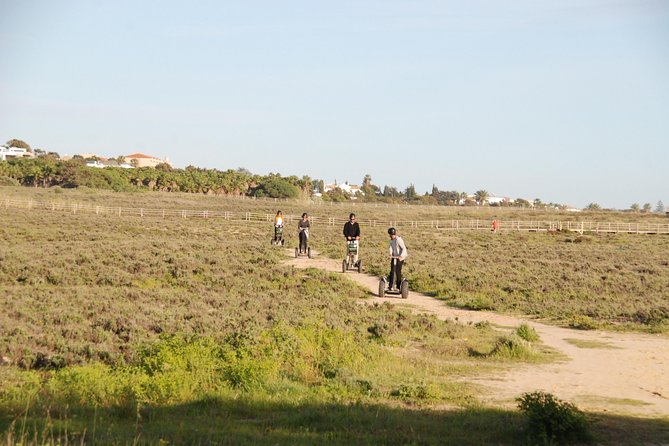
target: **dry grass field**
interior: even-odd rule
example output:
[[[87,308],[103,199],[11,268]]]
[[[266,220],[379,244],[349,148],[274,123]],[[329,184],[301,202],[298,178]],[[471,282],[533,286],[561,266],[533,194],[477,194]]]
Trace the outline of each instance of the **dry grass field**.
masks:
[[[6,443],[50,443],[245,444],[479,444],[483,443],[516,444],[523,441],[521,414],[482,406],[476,397],[479,390],[462,378],[492,371],[501,363],[553,360],[538,342],[520,341],[484,325],[470,326],[414,315],[387,305],[363,306],[355,303],[369,294],[342,276],[313,269],[296,270],[282,264],[284,250],[270,246],[271,223],[194,218],[148,218],[0,208],[0,357],[0,430]],[[400,228],[412,255],[405,271],[414,287],[457,306],[536,315],[579,328],[608,327],[646,331],[666,330],[669,238],[663,236],[464,232]],[[0,199],[6,196],[127,207],[224,210],[274,214],[278,207],[291,217],[306,211],[315,217],[311,241],[313,248],[333,258],[344,256],[340,225],[328,225],[328,218],[343,218],[356,211],[363,223],[362,259],[368,272],[386,272],[386,225],[366,226],[365,220],[385,221],[454,218],[508,219],[575,218],[502,209],[480,211],[431,207],[355,205],[349,206],[248,200],[161,193],[114,194],[109,192],[1,188]],[[662,421],[593,416],[595,435],[604,444],[622,440],[607,433],[620,429],[625,443],[669,437]],[[287,246],[296,245],[296,235],[287,229]],[[659,218],[621,214],[619,218]],[[612,218],[605,213],[587,218]]]

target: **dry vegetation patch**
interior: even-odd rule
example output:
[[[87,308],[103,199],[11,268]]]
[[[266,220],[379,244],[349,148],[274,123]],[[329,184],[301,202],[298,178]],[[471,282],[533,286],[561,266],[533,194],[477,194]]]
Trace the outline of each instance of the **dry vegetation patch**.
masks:
[[[528,341],[532,333],[503,336],[488,325],[466,326],[410,313],[387,305],[362,306],[355,303],[369,294],[339,275],[313,269],[297,270],[282,265],[283,249],[270,247],[271,224],[230,222],[222,219],[132,218],[62,212],[0,210],[0,356],[0,426],[6,442],[41,443],[50,436],[62,443],[93,438],[100,443],[131,443],[136,441],[207,444],[227,433],[235,444],[280,443],[289,437],[294,444],[390,443],[399,439],[435,445],[448,436],[456,444],[517,443],[520,424],[518,414],[478,408],[477,388],[461,379],[499,365],[533,361],[545,353]],[[568,243],[546,234],[489,234],[418,230],[402,229],[411,253],[406,271],[414,287],[461,306],[530,313],[565,321],[581,313],[600,324],[618,323],[632,313],[644,321],[628,321],[636,328],[664,326],[661,299],[666,299],[666,241],[660,237],[593,237],[589,243]],[[278,203],[166,194],[119,194],[59,191],[60,199],[154,207],[217,209],[275,212]],[[315,216],[311,243],[324,255],[343,257],[342,228],[325,224],[334,211],[346,215],[350,209],[288,202],[280,204],[286,214],[298,215],[304,209]],[[362,259],[368,272],[386,273],[386,225],[363,228]],[[423,219],[443,210],[364,206],[355,209],[363,221],[367,212],[379,220],[420,212]],[[287,230],[287,244],[296,244],[296,233]],[[441,407],[467,408],[461,412],[434,410]],[[644,291],[643,299],[629,299],[636,291]],[[31,196],[51,196],[41,189]],[[209,421],[214,417],[222,422],[214,427]]]

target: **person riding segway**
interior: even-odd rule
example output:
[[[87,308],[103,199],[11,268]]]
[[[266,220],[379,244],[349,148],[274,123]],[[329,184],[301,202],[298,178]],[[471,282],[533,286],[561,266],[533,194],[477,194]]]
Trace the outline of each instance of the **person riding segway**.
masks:
[[[360,227],[356,220],[356,215],[352,212],[349,216],[349,221],[345,223],[343,230],[343,234],[346,240],[347,246],[346,258],[342,261],[342,272],[346,272],[348,269],[357,268],[359,274],[362,270],[362,264],[359,258]]]
[[[309,218],[307,213],[303,213],[301,219],[298,223],[298,227],[299,249],[295,247],[295,256],[296,258],[301,255],[307,255],[308,258],[311,258],[311,249],[308,245],[309,234],[310,224]]]
[[[388,234],[390,238],[389,248],[389,252],[391,260],[389,279],[383,277],[379,283],[379,297],[384,297],[385,294],[400,294],[403,299],[408,298],[408,281],[402,277],[402,269],[405,260],[408,256],[408,251],[403,239],[397,235],[396,228],[392,227],[388,229]]]
[[[284,246],[283,232],[284,222],[284,218],[281,210],[278,210],[274,222],[274,237],[271,242],[272,245],[279,245]]]

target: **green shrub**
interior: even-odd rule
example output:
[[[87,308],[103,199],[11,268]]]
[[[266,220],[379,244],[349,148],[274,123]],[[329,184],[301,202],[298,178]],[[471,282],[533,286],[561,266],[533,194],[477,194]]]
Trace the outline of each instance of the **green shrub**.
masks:
[[[426,384],[422,383],[420,384],[403,384],[396,390],[390,393],[391,395],[407,402],[426,401],[432,401],[440,399],[442,394],[438,386],[430,383]]]
[[[0,176],[0,186],[20,186],[20,185],[19,181],[13,178],[5,176]]]
[[[362,343],[353,334],[334,329],[324,327],[316,324],[307,323],[298,327],[290,327],[283,325],[278,325],[269,334],[268,344],[266,348],[268,354],[281,356],[280,360],[285,374],[294,380],[310,383],[316,383],[328,379],[336,378],[345,370],[357,371],[362,368],[365,360],[370,351],[371,345],[367,342]]]
[[[393,327],[389,326],[388,323],[379,321],[372,325],[367,328],[367,332],[371,335],[372,339],[383,341],[386,337],[394,332]]]
[[[99,363],[65,368],[53,374],[47,385],[48,393],[57,400],[62,402],[107,407],[134,404],[168,404],[188,401],[232,387],[246,390],[261,387],[278,367],[272,361],[258,352],[252,352],[243,346],[236,346],[229,343],[218,344],[208,338],[188,338],[181,336],[168,336],[140,351],[137,364],[113,368]]]
[[[586,417],[577,407],[570,403],[562,401],[547,392],[533,392],[524,394],[516,399],[519,408],[527,417],[527,428],[528,440],[533,444],[563,444],[577,442],[590,442],[591,438]]]
[[[528,342],[537,342],[540,338],[535,329],[523,322],[516,330],[516,334],[522,339]]]
[[[479,311],[488,310],[495,310],[495,304],[492,298],[486,294],[480,293],[474,293],[473,295],[466,297],[464,301],[461,305],[462,307],[467,309]]]
[[[297,198],[299,194],[298,188],[287,179],[276,176],[269,176],[263,180],[255,190],[253,195],[260,198],[262,197],[277,198]]]
[[[485,356],[501,359],[531,359],[538,355],[532,349],[530,343],[516,336],[504,336],[499,338],[495,345],[489,354]]]
[[[110,368],[102,364],[93,364],[85,366],[72,366],[55,373],[49,381],[47,386],[49,393],[59,400],[70,403],[78,403],[98,405],[102,402],[107,402],[109,398],[109,394],[114,392],[109,381],[109,374]]]
[[[582,330],[592,330],[598,328],[598,324],[595,320],[588,316],[579,315],[574,317],[573,317],[569,324],[569,327]]]
[[[42,384],[39,373],[34,371],[23,371],[13,367],[3,366],[0,369],[0,397],[0,404],[4,405],[6,404],[22,408],[25,408],[26,402],[35,397],[40,391]]]

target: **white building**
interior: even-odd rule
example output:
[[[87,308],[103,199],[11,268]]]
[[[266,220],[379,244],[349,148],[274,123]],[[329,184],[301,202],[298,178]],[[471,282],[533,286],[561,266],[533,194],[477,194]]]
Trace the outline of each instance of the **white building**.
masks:
[[[324,185],[324,192],[328,192],[337,188],[349,194],[352,198],[358,193],[365,195],[361,188],[361,187],[356,185],[352,185],[346,182],[342,184],[336,184],[336,183]]]
[[[514,202],[508,197],[498,197],[493,195],[493,196],[488,197],[486,201],[487,201],[489,205],[501,205],[506,203],[510,204]]]
[[[34,158],[34,154],[26,149],[21,148],[0,146],[0,160],[4,161],[5,160],[19,158]]]
[[[86,163],[86,166],[90,167],[101,168],[107,167],[103,163],[97,160],[93,161],[91,161]]]

